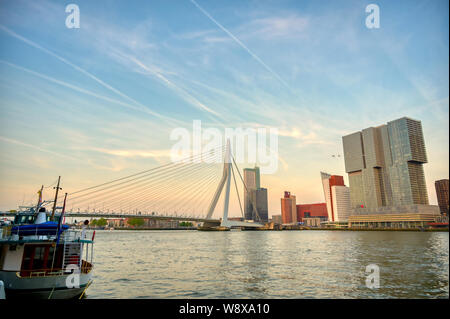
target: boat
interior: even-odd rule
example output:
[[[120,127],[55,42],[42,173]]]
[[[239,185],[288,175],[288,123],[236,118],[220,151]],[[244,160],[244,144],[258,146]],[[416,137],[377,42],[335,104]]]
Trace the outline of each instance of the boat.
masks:
[[[64,207],[58,215],[55,204],[51,213],[46,208],[40,201],[36,207],[23,207],[15,214],[13,225],[1,226],[0,231],[0,282],[3,282],[6,299],[25,298],[54,299],[63,299],[80,298],[84,296],[87,289],[92,282],[93,261],[93,247],[95,232],[91,235],[87,233],[86,229],[80,230],[71,229],[68,225],[63,224]]]

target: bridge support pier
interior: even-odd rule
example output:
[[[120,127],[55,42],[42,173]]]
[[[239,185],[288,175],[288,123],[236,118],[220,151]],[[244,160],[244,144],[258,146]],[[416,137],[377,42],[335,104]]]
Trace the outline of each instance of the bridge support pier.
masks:
[[[219,221],[215,222],[211,221],[207,221],[203,223],[204,224],[200,226],[199,225],[197,229],[200,231],[229,231],[230,229],[229,227],[221,226],[221,222]]]

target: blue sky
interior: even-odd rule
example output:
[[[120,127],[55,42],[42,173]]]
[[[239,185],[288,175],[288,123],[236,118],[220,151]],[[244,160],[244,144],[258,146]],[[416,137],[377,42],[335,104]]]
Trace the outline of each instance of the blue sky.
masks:
[[[262,177],[262,184],[269,189],[269,214],[280,212],[279,200],[284,190],[290,190],[301,203],[323,202],[319,171],[345,175],[343,159],[331,156],[342,153],[342,136],[367,127],[380,125],[403,116],[408,116],[422,121],[429,160],[425,167],[430,202],[436,203],[434,180],[448,178],[449,153],[448,96],[449,42],[448,1],[206,1],[202,0],[156,1],[10,1],[0,0],[0,168],[0,209],[11,209],[26,199],[32,198],[41,184],[49,184],[62,174],[67,189],[78,189],[168,162],[167,154],[173,143],[168,136],[174,127],[192,128],[192,120],[200,119],[205,127],[277,127],[280,133],[279,152],[282,161],[276,174]],[[370,2],[380,6],[380,29],[367,29],[365,8]],[[80,7],[80,29],[67,29],[65,7],[70,2]]]

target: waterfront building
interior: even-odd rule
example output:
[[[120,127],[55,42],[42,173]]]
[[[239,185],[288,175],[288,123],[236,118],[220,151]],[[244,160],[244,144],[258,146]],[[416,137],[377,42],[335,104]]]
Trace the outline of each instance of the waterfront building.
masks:
[[[126,226],[125,219],[123,218],[113,218],[115,219],[109,218],[111,219],[107,219],[108,227],[124,227]]]
[[[424,228],[437,221],[440,216],[438,206],[434,205],[402,205],[398,206],[382,207],[375,214],[362,208],[361,208],[359,212],[357,208],[356,214],[349,216],[348,227],[359,228]]]
[[[284,198],[281,198],[281,207],[282,223],[284,224],[288,224],[297,223],[297,219],[296,200],[296,196],[291,194],[289,191],[285,191],[284,194]]]
[[[338,222],[343,221],[347,221],[351,211],[350,198],[350,188],[346,186],[341,186],[335,185],[331,187],[332,197],[332,205],[334,217],[334,221]]]
[[[313,217],[309,218],[303,218],[304,226],[309,227],[319,227],[323,226],[321,224],[323,220],[323,218],[317,217]]]
[[[180,227],[179,226],[179,221],[175,220],[161,220],[149,218],[143,218],[143,225],[141,226],[132,226],[127,222],[131,219],[127,217],[124,221],[124,223],[114,227],[123,227],[144,228],[156,228],[154,229],[163,228],[171,228],[171,229]]]
[[[443,179],[441,180],[435,181],[435,187],[437,196],[438,204],[440,211],[441,215],[449,216],[449,179]]]
[[[412,228],[425,227],[435,222],[440,215],[438,205],[429,205],[423,166],[427,162],[427,158],[421,123],[422,122],[404,117],[380,126],[367,128],[355,133],[343,137],[345,168],[349,176],[350,190],[351,213],[348,219],[348,227],[354,227]]]
[[[307,218],[317,218],[321,220],[321,221],[325,221],[328,220],[328,215],[326,203],[316,203],[312,204],[300,204],[296,205],[297,221],[301,222],[305,222],[306,217]]]
[[[349,176],[351,209],[365,208],[375,211],[380,208],[401,205],[428,205],[428,197],[423,169],[423,165],[427,160],[421,122],[404,117],[380,126],[367,128],[343,137],[343,142],[345,165],[345,169]]]
[[[331,175],[325,172],[321,172],[322,183],[328,216],[328,221],[334,222],[345,221],[347,220],[350,213],[351,206],[350,201],[350,192],[349,188],[345,186],[343,176],[335,175]]]
[[[272,215],[272,221],[273,223],[278,225],[282,224],[282,216],[281,214],[279,215]]]

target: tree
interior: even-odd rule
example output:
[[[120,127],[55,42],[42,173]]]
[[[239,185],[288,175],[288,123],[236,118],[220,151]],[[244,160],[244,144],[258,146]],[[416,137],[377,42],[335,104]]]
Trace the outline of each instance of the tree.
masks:
[[[179,226],[186,227],[191,227],[194,225],[190,222],[181,222],[180,221]]]
[[[127,222],[130,226],[135,227],[139,227],[144,225],[144,220],[141,218],[129,218]]]
[[[90,225],[93,227],[103,227],[107,225],[107,220],[104,218],[100,218],[99,220],[95,219],[91,220]]]
[[[103,227],[107,225],[107,220],[104,218],[99,218],[101,219],[97,220],[96,224],[98,225],[96,226]]]

